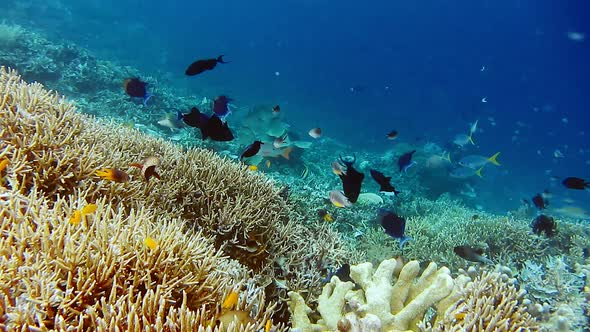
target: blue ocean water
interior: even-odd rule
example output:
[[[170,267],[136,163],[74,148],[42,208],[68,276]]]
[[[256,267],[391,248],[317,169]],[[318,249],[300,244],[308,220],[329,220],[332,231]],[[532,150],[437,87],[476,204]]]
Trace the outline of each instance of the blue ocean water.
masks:
[[[469,154],[491,155],[500,150],[501,168],[487,167],[484,178],[473,181],[478,191],[477,203],[498,213],[518,207],[520,201],[546,189],[555,194],[553,199],[572,198],[577,206],[590,207],[590,193],[565,190],[552,176],[590,178],[590,148],[587,110],[590,80],[589,2],[585,1],[442,1],[430,2],[400,1],[342,2],[318,0],[291,1],[174,1],[53,1],[14,1],[20,16],[10,16],[10,20],[87,47],[100,57],[138,68],[143,72],[166,77],[180,90],[210,95],[228,94],[239,104],[276,103],[281,105],[289,122],[303,131],[316,126],[322,127],[325,135],[349,144],[352,151],[384,152],[400,142],[419,144],[433,142],[451,150],[457,158]],[[222,53],[230,63],[190,80],[182,74],[187,65],[198,58],[215,57]],[[474,135],[475,145],[460,151],[450,143],[455,135],[468,132],[470,124],[478,120],[478,130]],[[401,133],[396,141],[384,140],[385,134],[394,129]]]

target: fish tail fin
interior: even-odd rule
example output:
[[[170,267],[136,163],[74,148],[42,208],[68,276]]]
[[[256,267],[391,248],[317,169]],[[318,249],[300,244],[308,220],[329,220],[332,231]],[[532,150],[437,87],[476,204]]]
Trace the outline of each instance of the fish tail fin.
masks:
[[[481,178],[483,178],[482,169],[483,171],[483,165],[482,167],[478,169],[475,173],[475,174]]]
[[[281,154],[282,157],[288,160],[290,159],[290,153],[291,153],[293,149],[292,147],[289,147],[285,148]]]
[[[449,162],[450,163],[452,163],[450,155],[450,152],[445,151],[442,155],[442,159],[443,159]]]
[[[492,156],[487,159],[488,161],[497,166],[498,166],[502,165],[497,161],[497,157],[499,156],[500,152],[495,153],[493,156]]]
[[[473,133],[470,132],[469,136],[468,134],[468,138],[469,142],[473,145],[475,145],[474,141],[472,135],[473,137]]]
[[[154,94],[148,93],[144,96],[143,101],[143,105],[146,106],[147,106],[147,103],[150,98],[154,96],[152,95]]]
[[[217,57],[217,61],[218,63],[222,63],[225,64],[230,62],[228,62],[223,60],[223,56],[225,55],[221,55]]]
[[[409,241],[413,240],[413,238],[408,236],[404,236],[400,239],[399,244],[400,250],[402,250],[404,245]]]

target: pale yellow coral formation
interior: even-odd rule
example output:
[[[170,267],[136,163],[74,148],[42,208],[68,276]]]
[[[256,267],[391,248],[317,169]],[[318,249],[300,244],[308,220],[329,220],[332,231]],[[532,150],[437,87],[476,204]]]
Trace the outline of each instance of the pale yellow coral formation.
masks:
[[[126,330],[211,331],[215,330],[258,331],[263,328],[275,307],[266,303],[262,289],[254,285],[238,302],[238,307],[231,312],[220,310],[222,296],[248,278],[246,269],[235,261],[227,259],[219,248],[249,246],[243,250],[249,253],[269,245],[287,211],[271,185],[263,179],[241,174],[239,167],[201,150],[183,153],[180,148],[127,129],[117,129],[76,112],[72,105],[37,84],[25,84],[15,72],[0,68],[0,160],[6,160],[0,196],[0,330]],[[148,184],[134,176],[127,184],[101,180],[93,175],[100,166],[127,169],[129,164],[151,154],[163,158],[162,181],[152,181]],[[79,216],[74,223],[68,222],[77,211],[85,211],[91,203],[93,211]],[[252,232],[259,237],[256,243],[243,242]],[[260,250],[265,254],[264,267],[271,265],[268,252]],[[149,247],[144,241],[153,238],[157,245]],[[218,239],[225,234],[231,234],[224,242]],[[217,325],[216,318],[231,326]]]
[[[399,275],[395,277],[396,265],[404,264],[393,259],[382,262],[375,270],[369,262],[350,267],[350,277],[356,282],[343,282],[335,275],[325,287],[318,301],[317,311],[322,317],[315,322],[310,319],[311,308],[306,305],[302,297],[294,292],[290,292],[290,305],[293,327],[303,331],[329,331],[354,332],[383,331],[395,332],[406,331],[537,331],[539,325],[526,310],[526,306],[521,303],[525,292],[519,291],[509,282],[507,277],[497,272],[491,273],[484,272],[473,281],[466,274],[452,278],[449,270],[445,267],[439,268],[432,262],[422,271],[417,261],[410,261],[401,268]],[[436,309],[436,315],[433,310],[427,315],[430,308]],[[354,289],[356,283],[361,289]]]
[[[489,272],[485,271],[473,281],[468,283],[462,292],[462,299],[449,307],[444,314],[438,316],[438,320],[432,329],[424,329],[428,331],[452,331],[457,332],[464,331],[468,332],[483,331],[514,332],[539,331],[540,325],[528,312],[523,302],[526,291],[518,289],[507,277],[498,272]]]
[[[420,276],[420,264],[416,261],[412,261],[404,265],[396,279],[394,273],[397,264],[404,264],[394,259],[382,261],[375,271],[371,263],[364,263],[350,267],[350,277],[360,286],[360,290],[353,290],[354,284],[350,282],[342,282],[336,277],[332,277],[330,283],[325,286],[319,299],[317,311],[321,314],[322,318],[315,323],[311,322],[307,316],[310,310],[302,301],[301,297],[294,292],[290,292],[291,304],[291,309],[293,313],[293,327],[305,330],[309,328],[348,331],[378,331],[382,329],[388,331],[397,331],[416,330],[416,323],[423,319],[426,310],[440,301],[452,294],[455,283],[447,268],[439,268],[432,262]]]
[[[296,224],[294,219],[289,217],[289,208],[272,183],[262,175],[245,171],[243,167],[206,150],[193,148],[186,151],[170,142],[152,137],[129,128],[116,126],[108,122],[97,120],[77,112],[72,104],[47,91],[38,83],[26,85],[15,72],[4,69],[0,71],[0,121],[1,127],[0,158],[9,160],[10,164],[3,172],[5,187],[18,189],[25,195],[34,190],[50,201],[82,191],[87,202],[104,199],[126,213],[145,207],[168,219],[184,219],[187,230],[194,228],[211,238],[215,247],[255,271],[265,284],[272,283],[275,276],[275,262],[282,260],[285,264],[281,277],[287,279],[290,287],[304,288],[315,287],[320,278],[317,259],[323,257],[327,261],[333,261],[332,257],[344,257],[336,232],[325,232],[319,227],[311,231]],[[129,165],[150,156],[156,156],[162,161],[157,170],[162,179],[148,182],[140,181],[140,171]],[[130,182],[122,183],[105,181],[94,175],[98,168],[116,168],[131,174]],[[323,241],[313,241],[321,236]],[[310,241],[319,244],[310,246]]]

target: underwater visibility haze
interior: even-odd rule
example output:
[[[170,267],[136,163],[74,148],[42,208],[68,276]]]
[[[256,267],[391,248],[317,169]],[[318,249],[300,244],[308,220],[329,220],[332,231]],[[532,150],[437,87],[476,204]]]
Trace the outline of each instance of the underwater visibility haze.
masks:
[[[66,238],[84,233],[74,227],[107,227],[112,221],[124,238],[112,241],[152,268],[151,282],[130,281],[137,290],[116,295],[132,303],[140,295],[149,300],[160,283],[169,297],[153,317],[138,309],[154,330],[244,329],[254,331],[477,331],[476,325],[495,331],[588,331],[590,287],[590,138],[588,103],[590,92],[590,3],[586,1],[396,1],[376,0],[368,3],[324,0],[247,1],[137,1],[3,0],[0,4],[0,64],[3,68],[0,201],[3,236],[1,253],[18,252],[9,231],[25,221],[15,212],[23,201],[55,216],[51,229],[63,229]],[[0,277],[0,289],[8,296],[0,302],[0,328],[9,330],[27,326],[42,329],[133,329],[129,319],[101,314],[101,298],[115,299],[110,286],[94,293],[78,288],[59,272],[48,272],[59,291],[36,319],[24,303],[36,296],[30,287]],[[27,83],[38,82],[77,106],[70,114],[49,98],[40,111],[16,91],[17,74]],[[151,255],[168,250],[185,268],[196,261],[220,260],[189,282],[167,270]],[[411,292],[425,296],[396,300],[389,290],[432,272],[432,285],[412,286]],[[369,294],[380,286],[397,306],[379,313],[379,300],[352,296],[354,286]],[[497,304],[508,301],[513,306],[484,318],[485,305],[475,301],[484,288]],[[41,259],[12,264],[4,253],[3,273],[26,280],[13,266],[45,266]],[[151,215],[149,224],[136,233],[122,221]],[[386,281],[365,280],[374,267],[392,271]],[[157,232],[186,240],[186,248],[177,248]],[[118,283],[116,276],[95,279],[98,286]],[[48,253],[58,266],[69,266],[68,258]],[[419,298],[426,311],[408,313]],[[206,295],[186,285],[209,285]],[[42,117],[52,111],[57,129]],[[113,302],[112,306],[133,312],[135,307]],[[124,269],[141,275],[140,263]],[[44,140],[32,128],[33,121],[48,138]],[[341,299],[326,295],[334,288],[341,291]],[[203,297],[198,301],[185,300],[181,294]],[[19,88],[42,93],[20,82]],[[195,243],[204,243],[197,256]],[[66,154],[78,149],[78,158]]]

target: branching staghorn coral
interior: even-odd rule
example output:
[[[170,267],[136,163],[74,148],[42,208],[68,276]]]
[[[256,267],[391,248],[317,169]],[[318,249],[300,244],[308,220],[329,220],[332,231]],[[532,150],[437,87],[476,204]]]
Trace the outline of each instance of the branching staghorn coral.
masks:
[[[334,232],[306,231],[289,218],[289,209],[274,185],[261,175],[247,172],[244,167],[221,158],[211,152],[199,149],[186,151],[168,142],[150,137],[131,129],[118,127],[77,113],[71,104],[44,90],[40,84],[25,85],[15,72],[1,68],[0,73],[0,160],[7,160],[2,183],[5,190],[27,197],[34,194],[46,204],[48,209],[57,209],[65,197],[79,202],[77,209],[82,209],[85,203],[104,202],[126,218],[144,210],[158,217],[158,224],[177,219],[179,231],[206,237],[214,247],[253,270],[256,278],[273,281],[275,272],[275,262],[282,257],[288,262],[287,269],[297,276],[292,284],[297,287],[318,287],[320,271],[315,268],[315,257],[325,256],[325,261],[332,262],[343,256],[341,243]],[[157,167],[162,179],[146,183],[138,170],[128,165],[140,162],[149,156],[156,156],[163,162]],[[118,183],[100,179],[95,173],[99,168],[114,168],[131,173],[130,182]],[[292,256],[302,252],[302,248],[309,248],[306,257]],[[270,298],[275,300],[279,297],[271,288]],[[309,241],[322,244],[309,247]],[[218,293],[218,288],[212,287],[212,293]],[[309,264],[300,264],[300,260],[307,260]]]
[[[2,233],[0,240],[0,327],[9,330],[19,328],[65,330],[69,329],[113,331],[116,327],[123,330],[149,327],[155,330],[191,330],[200,323],[204,328],[216,319],[219,296],[235,283],[223,270],[237,267],[226,260],[212,247],[211,240],[198,233],[186,234],[182,232],[183,226],[179,220],[163,220],[148,209],[141,209],[127,214],[104,200],[96,202],[97,209],[78,224],[69,223],[70,215],[87,202],[83,201],[84,193],[48,202],[34,190],[27,196],[0,187],[0,229]],[[272,307],[260,306],[254,317],[259,318],[256,329],[261,328]],[[157,240],[157,248],[151,249],[143,243],[148,236]]]
[[[526,307],[523,302],[526,291],[518,289],[507,276],[497,272],[490,272],[484,271],[481,275],[460,290],[460,300],[448,307],[443,313],[438,315],[437,321],[431,329],[428,324],[422,323],[421,330],[429,332],[441,331],[460,332],[490,331],[505,332],[516,332],[539,331],[540,327],[539,323],[526,311]]]
[[[523,262],[528,259],[541,259],[549,255],[551,248],[547,239],[533,234],[528,221],[493,215],[469,209],[460,204],[445,197],[441,197],[437,200],[431,202],[421,198],[419,205],[424,207],[419,214],[407,218],[406,233],[414,239],[404,246],[403,255],[411,259],[434,261],[447,265],[453,268],[465,267],[469,263],[456,255],[453,251],[454,246],[465,245],[483,248],[490,259],[495,262],[510,265]],[[371,260],[380,259],[401,254],[397,242],[386,235],[377,224],[374,230],[366,231],[366,236],[359,239],[361,249],[367,251],[367,259]],[[411,215],[410,211],[406,212]]]

